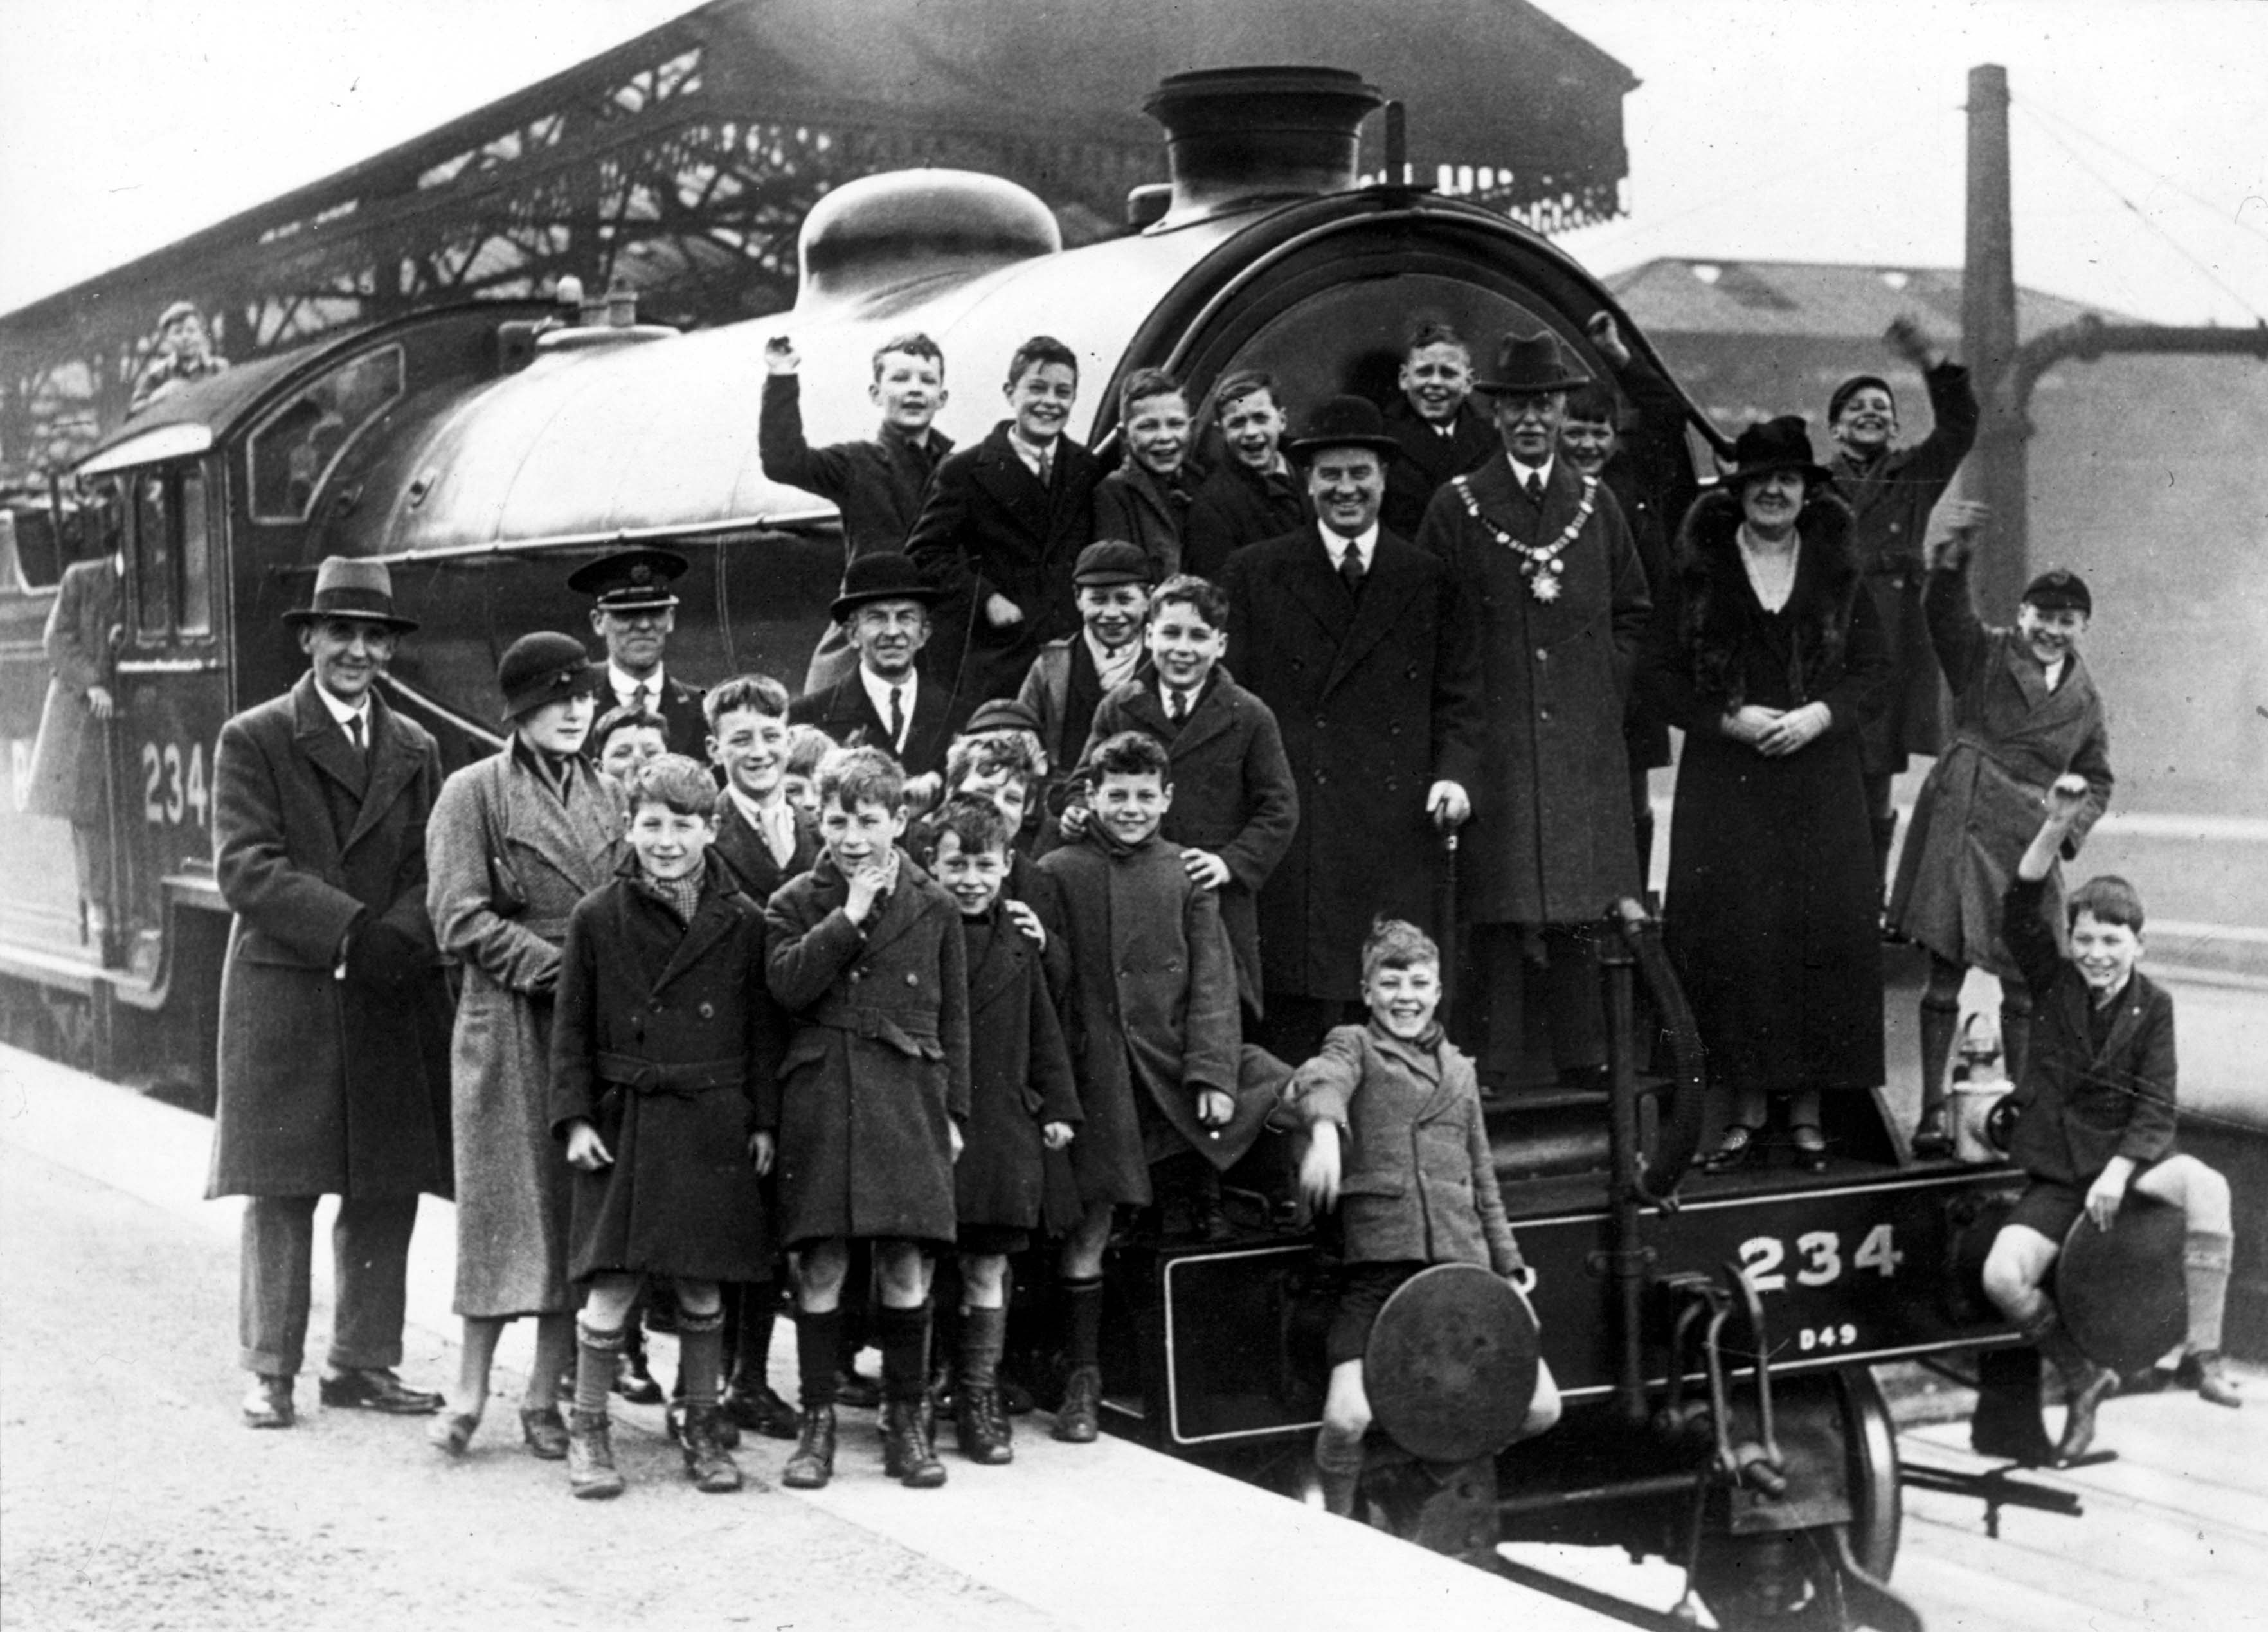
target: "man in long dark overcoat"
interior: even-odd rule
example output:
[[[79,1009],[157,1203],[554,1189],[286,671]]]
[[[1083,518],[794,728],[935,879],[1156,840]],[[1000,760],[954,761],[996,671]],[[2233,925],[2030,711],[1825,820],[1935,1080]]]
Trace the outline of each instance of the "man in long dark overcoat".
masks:
[[[1231,558],[1225,580],[1231,599],[1229,665],[1275,713],[1300,797],[1300,820],[1291,847],[1261,890],[1257,915],[1266,1013],[1264,1044],[1286,1061],[1306,1060],[1360,998],[1361,948],[1377,915],[1432,923],[1441,827],[1463,820],[1480,765],[1481,698],[1476,606],[1437,558],[1379,525],[1385,463],[1395,445],[1368,401],[1344,396],[1324,406],[1292,447],[1304,461],[1319,523],[1249,547]]]
[[[410,621],[395,615],[385,566],[334,557],[321,563],[310,606],[288,614],[312,668],[289,693],[237,715],[224,726],[215,760],[213,817],[218,887],[235,915],[222,978],[218,1099],[208,1196],[245,1195],[241,1318],[242,1363],[257,1378],[243,1406],[249,1426],[289,1427],[308,1319],[313,1214],[322,1195],[341,1197],[335,1233],[335,1327],[320,1390],[323,1404],[416,1415],[438,1410],[442,1396],[405,1387],[392,1370],[401,1361],[407,1253],[421,1193],[451,1194],[449,999],[426,904],[425,830],[443,776],[433,738],[388,707],[375,685]]]
[[[1863,729],[1864,766],[1877,874],[1885,870],[1897,824],[1890,784],[1911,754],[1936,754],[1940,746],[1940,681],[1922,607],[1925,536],[1930,515],[1975,441],[1981,411],[1966,368],[1953,362],[1911,317],[1893,321],[1884,339],[1923,376],[1932,409],[1933,430],[1917,445],[1896,447],[1897,417],[1891,386],[1879,375],[1859,373],[1841,382],[1830,398],[1827,418],[1837,450],[1826,465],[1855,517],[1854,541],[1895,667],[1885,708]]]
[[[1603,1017],[1591,929],[1616,898],[1636,893],[1640,883],[1631,825],[1624,719],[1638,644],[1651,614],[1644,572],[1619,506],[1600,482],[1557,455],[1567,392],[1585,380],[1549,334],[1506,335],[1479,391],[1491,397],[1505,452],[1435,494],[1416,542],[1442,560],[1464,594],[1478,596],[1487,730],[1461,859],[1461,908],[1470,928],[1476,978],[1463,1030],[1478,1040],[1484,1081],[1498,1087],[1512,1078],[1521,1055],[1526,986],[1539,976],[1557,1070],[1573,1085],[1592,1086],[1606,1063]]]
[[[123,560],[114,550],[98,559],[75,563],[63,572],[42,640],[52,672],[35,749],[26,812],[64,817],[70,823],[85,938],[106,957],[114,890],[109,836],[107,724],[114,714],[114,638],[120,620]]]

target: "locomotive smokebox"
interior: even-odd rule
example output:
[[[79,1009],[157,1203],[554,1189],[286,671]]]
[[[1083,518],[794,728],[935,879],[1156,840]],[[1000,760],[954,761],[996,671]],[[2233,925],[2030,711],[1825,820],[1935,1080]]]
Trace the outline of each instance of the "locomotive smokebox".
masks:
[[[1240,207],[1350,189],[1356,185],[1360,124],[1386,99],[1353,71],[1317,67],[1242,67],[1191,71],[1167,77],[1144,103],[1145,111],[1166,128],[1171,180],[1171,204],[1155,231],[1183,226]]]

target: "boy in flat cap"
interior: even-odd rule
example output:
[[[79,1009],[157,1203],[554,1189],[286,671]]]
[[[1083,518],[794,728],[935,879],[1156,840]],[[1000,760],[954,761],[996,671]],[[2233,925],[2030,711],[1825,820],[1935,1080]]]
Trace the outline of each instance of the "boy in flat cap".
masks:
[[[1890,923],[1931,954],[1931,970],[1920,1003],[1923,1075],[1922,1109],[1914,1143],[1918,1153],[1943,1154],[1948,1148],[1945,1077],[1959,1014],[1959,994],[1970,967],[1984,967],[2001,981],[2004,1063],[2010,1081],[2021,1080],[2034,1001],[2005,937],[1999,904],[2052,785],[2068,773],[2083,779],[2087,793],[2061,837],[2061,857],[2072,860],[2105,808],[2112,788],[2104,704],[2078,651],[2093,608],[2085,582],[2066,569],[2044,571],[2026,590],[2013,628],[1987,628],[1974,609],[1967,571],[1983,507],[1966,503],[1954,507],[1949,536],[1937,543],[1923,602],[1940,665],[1955,694],[1952,736],[1917,798],[1891,900]],[[2041,911],[2051,926],[2061,921],[2061,867],[2052,865],[2040,883]]]
[[[592,691],[601,713],[630,704],[660,714],[668,725],[668,747],[680,754],[697,754],[708,733],[700,688],[674,679],[664,670],[665,653],[679,600],[671,585],[689,569],[688,561],[674,552],[654,547],[615,551],[577,570],[566,582],[571,592],[593,597],[592,629],[605,643],[608,660],[594,672]]]
[[[806,695],[790,706],[790,724],[815,725],[844,746],[870,746],[883,749],[909,778],[940,770],[954,731],[951,688],[924,673],[917,658],[932,635],[932,610],[941,595],[904,554],[880,551],[852,561],[845,570],[841,592],[829,610],[859,659],[856,672],[828,687]]]
[[[1050,768],[1068,765],[1086,742],[1095,709],[1104,696],[1132,678],[1141,661],[1152,578],[1149,561],[1140,545],[1111,537],[1088,545],[1079,555],[1073,576],[1075,599],[1082,625],[1080,631],[1044,644],[1026,675],[1017,699],[1035,716],[1040,743]]]

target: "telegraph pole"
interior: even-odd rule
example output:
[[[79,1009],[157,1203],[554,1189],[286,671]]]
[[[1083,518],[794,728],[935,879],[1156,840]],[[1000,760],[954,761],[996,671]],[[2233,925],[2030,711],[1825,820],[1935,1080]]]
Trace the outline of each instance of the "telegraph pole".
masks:
[[[2010,99],[2006,69],[1996,63],[1974,66],[1969,76],[1966,242],[1963,288],[1963,354],[1983,409],[1969,491],[1990,508],[1990,517],[1976,566],[1979,606],[1997,610],[2014,606],[2029,577],[2027,440],[2030,430],[2022,402],[2011,388],[2018,342],[2014,265],[2008,110]]]

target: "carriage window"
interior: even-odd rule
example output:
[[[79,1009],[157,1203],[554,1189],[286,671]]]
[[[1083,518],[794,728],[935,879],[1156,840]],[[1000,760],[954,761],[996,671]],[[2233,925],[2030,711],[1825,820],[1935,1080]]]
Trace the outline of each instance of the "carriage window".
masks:
[[[251,509],[254,520],[291,523],[306,519],[328,474],[343,447],[366,424],[403,393],[405,361],[401,348],[394,347],[352,359],[320,379],[272,415],[253,436],[250,442]]]
[[[166,477],[160,473],[144,474],[136,482],[135,512],[135,571],[137,588],[137,626],[145,633],[163,633],[172,625],[174,554],[169,523]]]
[[[212,626],[212,584],[205,479],[202,470],[191,467],[181,474],[178,492],[180,589],[178,629],[181,635],[209,635]]]

